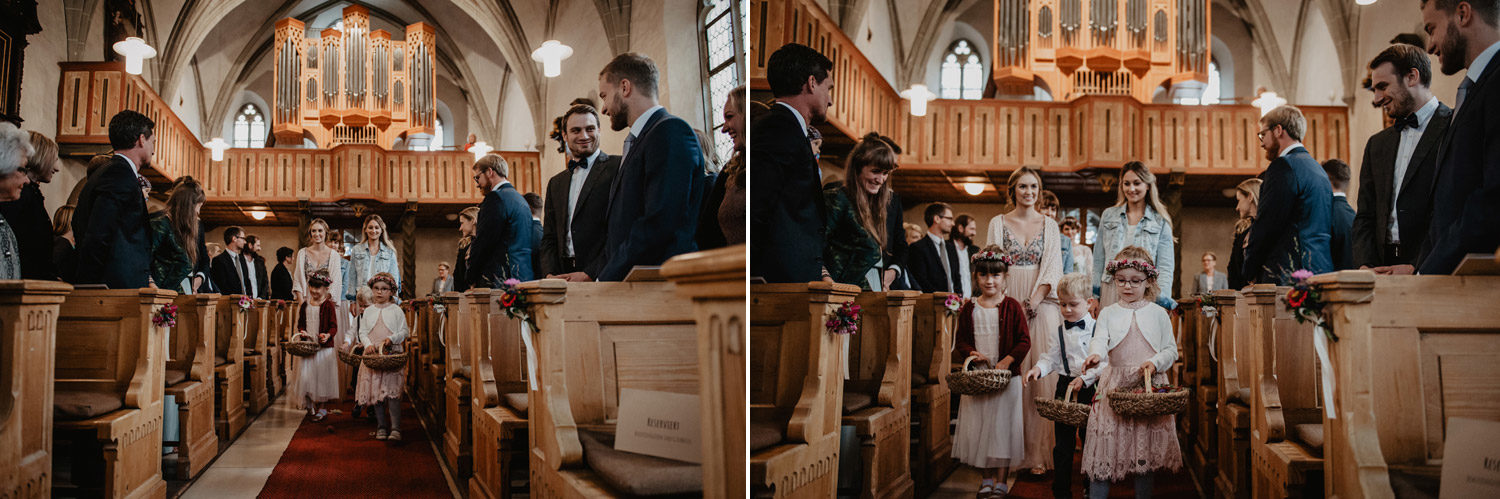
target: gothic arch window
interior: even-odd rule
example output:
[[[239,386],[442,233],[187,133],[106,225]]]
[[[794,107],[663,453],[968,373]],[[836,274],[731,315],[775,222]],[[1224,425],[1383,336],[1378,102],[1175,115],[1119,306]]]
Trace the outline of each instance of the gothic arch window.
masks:
[[[741,29],[749,23],[738,2],[730,0],[704,0],[700,42],[702,53],[706,54],[704,70],[704,78],[709,90],[705,96],[708,100],[705,106],[710,115],[705,122],[713,124],[710,133],[713,142],[712,153],[718,163],[723,165],[733,154],[733,140],[721,132],[724,123],[723,110],[729,93],[741,84],[745,64]]]
[[[943,59],[941,66],[940,94],[943,99],[981,99],[985,82],[982,61],[969,40],[959,39],[951,45]]]
[[[266,123],[263,115],[257,106],[253,104],[246,104],[235,118],[233,125],[233,148],[263,148],[266,137]]]

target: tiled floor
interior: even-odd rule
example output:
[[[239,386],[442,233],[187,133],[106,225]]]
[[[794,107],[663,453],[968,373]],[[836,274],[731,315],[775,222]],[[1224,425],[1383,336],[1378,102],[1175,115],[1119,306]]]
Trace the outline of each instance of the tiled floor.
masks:
[[[224,499],[253,498],[257,496],[287,447],[304,416],[304,411],[292,408],[287,397],[282,397],[255,419],[240,437],[188,487],[181,497],[185,499]]]

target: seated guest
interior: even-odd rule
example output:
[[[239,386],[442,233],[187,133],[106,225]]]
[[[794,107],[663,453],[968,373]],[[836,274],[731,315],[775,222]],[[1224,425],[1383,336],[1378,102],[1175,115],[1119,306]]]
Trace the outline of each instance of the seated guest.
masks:
[[[254,296],[255,290],[251,281],[253,270],[251,260],[243,253],[247,241],[243,229],[237,226],[230,226],[223,232],[224,251],[217,256],[213,258],[211,265],[212,278],[216,284],[221,294]]]
[[[158,288],[169,289],[182,293],[192,293],[192,281],[190,277],[197,259],[203,255],[197,252],[197,230],[199,226],[198,216],[206,196],[200,184],[188,177],[188,181],[175,183],[168,196],[165,209],[151,214],[150,223],[152,249],[152,281]]]
[[[30,143],[28,134],[7,122],[0,122],[0,201],[10,202],[20,199],[27,177],[23,168],[34,151]],[[9,222],[4,218],[0,218],[0,280],[22,279],[20,257],[17,240]]]
[[[528,192],[523,196],[529,207],[532,219],[531,230],[532,236],[531,240],[532,248],[532,273],[533,277],[543,276],[540,259],[536,257],[540,251],[540,244],[543,238],[543,223],[541,219],[544,205],[543,201],[540,195]]]
[[[269,295],[269,282],[266,262],[261,253],[262,242],[258,235],[247,235],[246,240],[245,253],[253,263],[252,276],[252,286],[255,291],[255,297],[261,299],[267,299]]]
[[[1216,271],[1217,256],[1213,251],[1207,251],[1202,256],[1202,261],[1203,271],[1198,274],[1195,278],[1193,291],[1192,295],[1201,295],[1210,293],[1215,290],[1228,288],[1227,277],[1224,273]]]
[[[893,194],[887,181],[891,171],[897,168],[897,152],[889,139],[870,132],[848,154],[845,180],[824,190],[827,219],[826,226],[827,243],[823,259],[828,274],[836,282],[857,285],[866,290],[879,291],[889,290],[900,274],[904,263],[892,249],[898,245],[904,254],[905,244],[897,240],[888,221],[892,212],[900,213],[899,207],[892,211]]]
[[[1267,160],[1272,162],[1260,176],[1262,180],[1259,209],[1247,236],[1244,266],[1243,270],[1252,283],[1291,285],[1290,275],[1297,270],[1307,270],[1317,274],[1333,271],[1330,244],[1331,232],[1332,188],[1327,176],[1300,141],[1306,128],[1306,120],[1300,110],[1291,106],[1281,106],[1272,110],[1260,119],[1261,129],[1258,135]]]
[[[686,121],[669,113],[658,104],[658,71],[655,62],[643,55],[627,52],[616,57],[601,71],[598,77],[602,111],[611,118],[611,128],[616,131],[629,131],[610,199],[604,256],[581,275],[572,274],[570,280],[622,281],[634,266],[658,266],[671,257],[697,250],[694,238],[698,212],[705,190],[703,155],[696,135]]]
[[[440,262],[438,265],[438,275],[434,280],[432,290],[432,295],[440,295],[446,292],[453,291],[454,280],[450,275],[450,265],[446,262]]]
[[[53,214],[52,238],[53,244],[51,254],[59,279],[65,282],[73,282],[74,278],[73,271],[76,267],[76,252],[72,229],[72,220],[75,209],[73,205],[61,205]]]
[[[594,264],[603,254],[610,190],[618,168],[620,157],[602,152],[598,143],[599,119],[594,107],[584,104],[575,104],[561,118],[563,123],[560,133],[570,158],[566,169],[549,179],[539,257],[544,275],[561,275],[577,272]]]
[[[1331,159],[1322,163],[1323,168],[1331,183],[1333,195],[1330,241],[1331,254],[1334,270],[1346,270],[1355,268],[1353,257],[1353,246],[1350,232],[1356,212],[1349,204],[1345,193],[1351,176],[1349,167],[1343,160]]]
[[[819,279],[825,240],[822,230],[826,218],[822,201],[817,157],[809,138],[809,127],[825,121],[828,108],[832,105],[833,62],[805,44],[788,43],[772,53],[767,61],[767,78],[776,101],[770,112],[750,125],[755,137],[751,144],[752,170],[750,195],[751,261],[750,276],[759,276],[770,282],[807,282]]]
[[[0,214],[15,234],[18,243],[22,279],[55,280],[57,276],[52,257],[52,223],[48,214],[40,185],[51,181],[58,168],[57,144],[41,133],[29,131],[30,144],[34,150],[24,167],[26,181],[17,200],[0,203]]]
[[[1255,218],[1259,203],[1259,194],[1262,181],[1256,177],[1241,182],[1236,188],[1237,211],[1238,219],[1235,226],[1230,258],[1228,264],[1227,279],[1228,289],[1240,290],[1249,284],[1249,276],[1243,271],[1244,250],[1249,229]]]
[[[923,238],[911,244],[908,250],[907,269],[912,287],[928,293],[935,292],[963,292],[963,282],[968,280],[959,274],[962,256],[958,252],[955,244],[947,238],[954,225],[954,219],[951,207],[945,203],[938,202],[928,205],[924,212],[924,220],[927,225],[927,232]]]
[[[485,193],[476,219],[474,236],[469,249],[466,280],[469,288],[492,288],[511,278],[526,281],[532,280],[531,254],[532,220],[529,204],[508,179],[508,164],[499,154],[488,154],[472,165],[477,186]]]
[[[290,269],[294,267],[294,252],[291,248],[283,246],[276,251],[277,265],[271,273],[271,291],[270,298],[274,300],[284,300],[289,301],[294,299],[292,275]]]
[[[104,284],[113,289],[133,289],[146,287],[150,278],[150,252],[145,200],[141,188],[141,169],[150,166],[154,153],[154,121],[137,112],[125,109],[112,117],[109,124],[110,143],[115,152],[110,161],[89,174],[78,194],[74,223],[78,260],[75,277],[77,284]]]

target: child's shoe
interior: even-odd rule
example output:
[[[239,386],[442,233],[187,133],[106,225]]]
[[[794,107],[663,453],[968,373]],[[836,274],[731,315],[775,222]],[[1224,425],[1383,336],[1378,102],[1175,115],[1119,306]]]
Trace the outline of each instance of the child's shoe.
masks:
[[[394,441],[398,441],[402,440],[402,438],[400,430],[391,430],[388,435],[387,440]]]
[[[389,438],[389,434],[387,430],[383,429],[377,430],[375,438],[378,440],[386,440]]]

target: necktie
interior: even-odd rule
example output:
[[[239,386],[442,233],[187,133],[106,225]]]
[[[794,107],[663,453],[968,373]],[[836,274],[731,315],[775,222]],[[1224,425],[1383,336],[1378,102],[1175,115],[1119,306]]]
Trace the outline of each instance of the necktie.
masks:
[[[1463,80],[1458,88],[1456,98],[1455,111],[1460,108],[1461,108],[1465,100],[1467,94],[1474,82],[1466,76]]]
[[[1402,130],[1406,128],[1416,129],[1419,128],[1418,118],[1415,113],[1413,113],[1406,116],[1396,119],[1394,125],[1398,130]]]
[[[942,261],[944,273],[943,278],[945,285],[946,291],[953,292],[958,290],[953,289],[951,264],[943,242],[935,242],[937,249]]]
[[[249,278],[249,273],[244,255],[241,254],[237,256],[238,264],[241,273],[242,289],[243,293],[247,295],[251,295],[252,291]]]
[[[1085,328],[1086,324],[1085,320],[1073,321],[1068,321],[1064,320],[1064,329]]]
[[[630,151],[633,143],[636,137],[633,133],[629,133],[625,139],[622,153],[622,157],[628,157]]]

